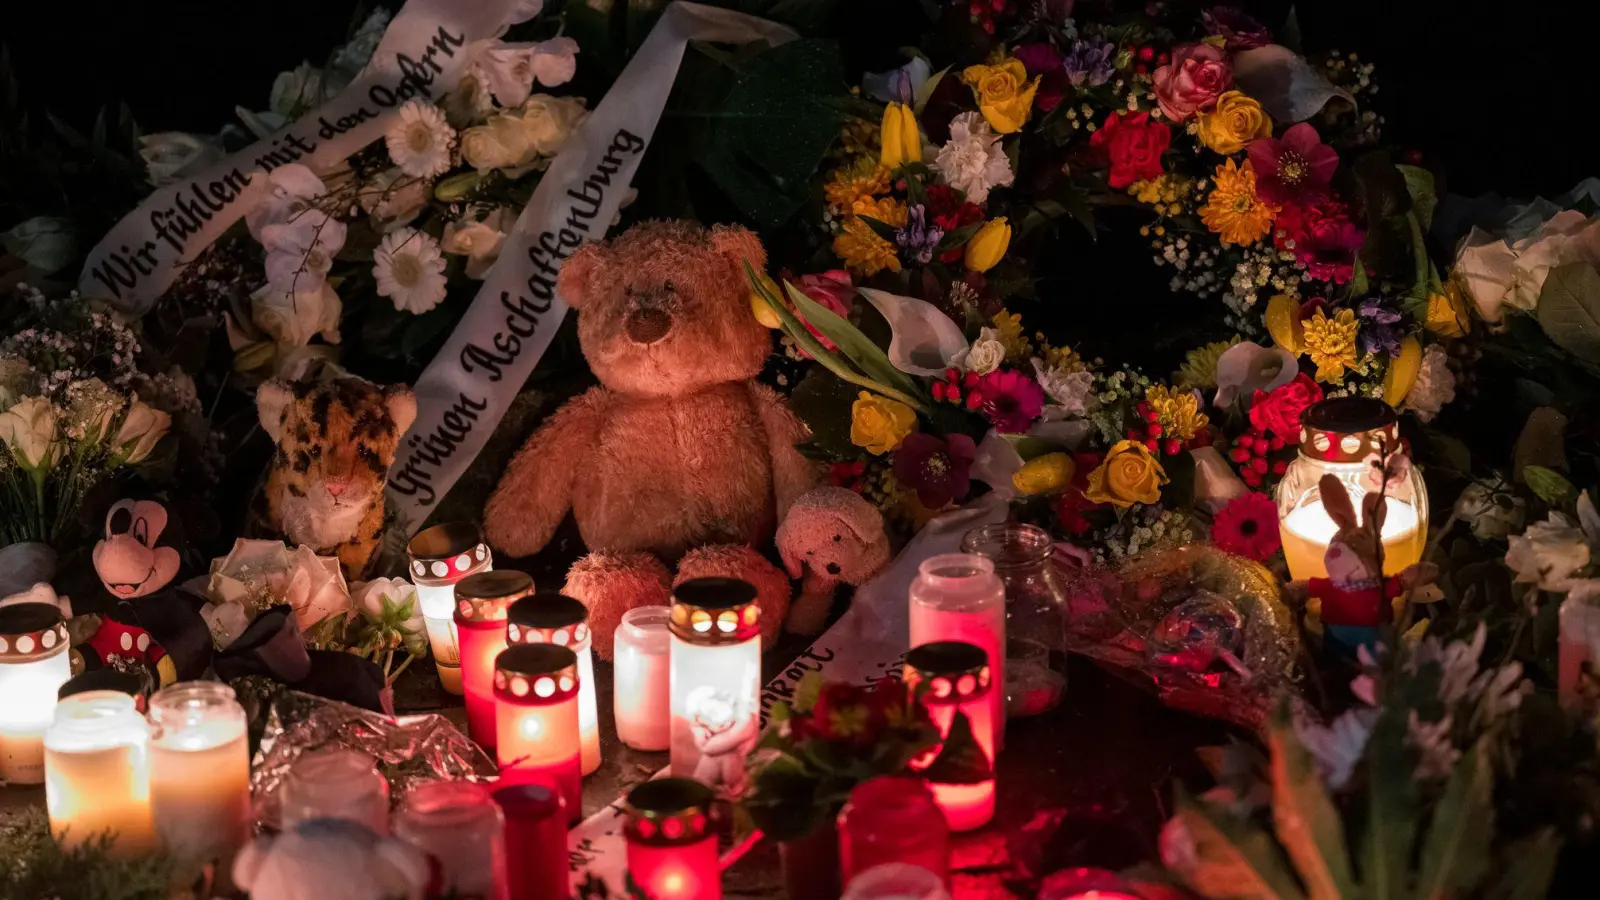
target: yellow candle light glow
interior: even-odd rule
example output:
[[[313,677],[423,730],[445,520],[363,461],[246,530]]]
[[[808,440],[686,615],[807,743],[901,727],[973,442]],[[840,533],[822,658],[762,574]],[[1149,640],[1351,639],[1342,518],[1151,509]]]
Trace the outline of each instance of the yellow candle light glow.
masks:
[[[136,709],[134,697],[119,692],[93,691],[71,696],[58,702],[52,722],[44,734],[46,802],[52,831],[69,850],[108,832],[115,837],[110,853],[123,858],[149,852],[158,847],[150,809],[149,725]]]
[[[420,531],[408,545],[409,569],[418,594],[418,600],[441,682],[446,691],[458,695],[463,693],[457,632],[453,619],[455,607],[454,585],[465,577],[492,570],[492,554],[477,526],[469,523],[445,523]]]
[[[497,728],[496,754],[502,783],[543,783],[556,789],[562,794],[570,821],[581,820],[582,788],[579,696],[582,688],[577,656],[570,648],[542,643],[517,644],[498,655],[495,666],[493,695]]]
[[[47,603],[20,603],[0,608],[0,783],[35,784],[44,781],[44,733],[52,718],[61,686],[71,677],[67,633],[60,609]]]
[[[510,647],[533,643],[546,643],[569,648],[577,655],[580,687],[579,702],[580,737],[582,748],[582,775],[589,775],[598,769],[602,761],[591,635],[587,622],[588,610],[580,601],[564,595],[551,593],[537,593],[512,603],[507,612],[507,642]]]
[[[250,837],[250,768],[246,715],[229,686],[220,683],[195,681],[174,684],[156,693],[150,700],[151,742],[151,812],[163,845],[175,858],[188,863],[219,861],[217,872],[230,872],[232,857]]]

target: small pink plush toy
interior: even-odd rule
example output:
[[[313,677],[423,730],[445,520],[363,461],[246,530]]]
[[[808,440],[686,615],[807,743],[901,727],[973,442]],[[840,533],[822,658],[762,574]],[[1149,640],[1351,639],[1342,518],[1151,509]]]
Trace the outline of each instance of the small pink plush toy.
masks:
[[[787,631],[803,635],[814,635],[823,631],[838,584],[861,585],[882,569],[890,560],[889,545],[880,511],[852,490],[824,485],[805,493],[793,504],[777,532],[776,542],[790,577],[803,579],[800,596],[791,603],[786,622]]]

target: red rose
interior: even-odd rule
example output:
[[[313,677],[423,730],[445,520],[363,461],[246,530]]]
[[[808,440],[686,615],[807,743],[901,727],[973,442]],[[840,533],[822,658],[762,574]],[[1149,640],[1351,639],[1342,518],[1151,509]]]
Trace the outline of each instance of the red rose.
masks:
[[[1301,372],[1292,381],[1269,392],[1258,390],[1254,392],[1249,417],[1253,426],[1262,431],[1270,432],[1291,443],[1299,442],[1302,416],[1307,408],[1323,399],[1323,390],[1313,379]]]
[[[1164,173],[1160,157],[1169,147],[1171,136],[1169,126],[1153,120],[1148,112],[1133,114],[1118,112],[1110,115],[1100,129],[1092,135],[1090,145],[1109,158],[1110,168],[1109,185],[1120,190],[1138,181],[1157,179]]]
[[[982,220],[984,216],[982,209],[964,198],[961,193],[949,185],[935,184],[927,187],[927,214],[934,224],[947,233]],[[951,264],[963,258],[965,245],[957,245],[940,254],[940,261]]]
[[[1200,110],[1212,106],[1220,94],[1232,87],[1233,77],[1227,54],[1221,49],[1206,42],[1180,46],[1174,50],[1171,63],[1157,69],[1153,74],[1154,91],[1163,114],[1176,122],[1183,122]]]

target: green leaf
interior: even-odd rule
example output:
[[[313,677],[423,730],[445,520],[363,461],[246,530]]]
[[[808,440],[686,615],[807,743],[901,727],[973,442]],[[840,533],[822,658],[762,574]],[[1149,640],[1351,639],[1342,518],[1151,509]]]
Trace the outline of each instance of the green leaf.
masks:
[[[1402,216],[1411,209],[1411,197],[1407,180],[1401,171],[1392,162],[1387,152],[1379,150],[1368,153],[1355,162],[1353,169],[1366,203],[1366,213],[1369,221]]]
[[[1421,854],[1421,876],[1416,893],[1418,900],[1469,895],[1488,873],[1494,826],[1492,770],[1486,756],[1486,743],[1481,742],[1458,761],[1434,812]]]
[[[1500,875],[1489,887],[1486,900],[1541,900],[1546,897],[1554,874],[1562,839],[1553,828],[1546,828],[1511,843],[1502,852],[1503,865],[1499,867]]]
[[[1273,817],[1275,832],[1307,888],[1310,900],[1341,900],[1355,896],[1355,883],[1342,829],[1342,823],[1307,752],[1294,733],[1288,718],[1288,705],[1283,703],[1269,732],[1268,739],[1271,761],[1269,769],[1273,792]]]
[[[863,215],[858,217],[878,236],[891,244],[895,242],[897,228],[878,219]]]
[[[1359,254],[1354,259],[1351,278],[1349,284],[1349,291],[1351,296],[1358,297],[1367,293],[1369,288],[1367,270]]]
[[[1264,831],[1235,817],[1226,810],[1193,798],[1180,788],[1175,791],[1176,814],[1166,828],[1178,827],[1186,832],[1193,845],[1193,862],[1177,872],[1191,890],[1213,900],[1299,900],[1304,897],[1288,867],[1281,850]]]
[[[950,728],[936,758],[921,774],[927,780],[934,783],[955,784],[974,784],[993,778],[993,769],[989,759],[975,738],[968,717],[958,709],[954,714]]]
[[[1588,263],[1576,262],[1551,269],[1544,284],[1536,311],[1537,320],[1551,341],[1580,359],[1592,363],[1600,363],[1600,274]]]
[[[1547,503],[1560,504],[1576,499],[1577,489],[1571,482],[1554,470],[1538,465],[1526,465],[1523,470],[1523,480],[1532,491]]]
[[[811,367],[789,397],[790,409],[810,427],[812,445],[835,457],[854,458],[862,451],[850,441],[852,407],[860,391],[858,387],[833,376],[820,367]]]
[[[802,714],[809,713],[815,705],[825,681],[821,673],[813,670],[806,673],[796,685],[792,709],[796,712]]]
[[[1407,192],[1411,199],[1413,212],[1424,231],[1430,228],[1433,214],[1438,202],[1435,181],[1432,173],[1420,167],[1402,164],[1395,167],[1403,176]]]
[[[910,376],[895,367],[885,352],[848,321],[810,298],[791,284],[785,281],[784,286],[788,296],[805,320],[829,339],[863,372],[875,379],[908,394],[915,395],[919,389]]]

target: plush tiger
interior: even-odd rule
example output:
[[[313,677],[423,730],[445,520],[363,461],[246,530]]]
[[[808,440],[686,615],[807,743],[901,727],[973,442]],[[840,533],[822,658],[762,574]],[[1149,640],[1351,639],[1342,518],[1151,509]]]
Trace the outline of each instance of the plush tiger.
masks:
[[[267,512],[271,524],[291,542],[336,555],[351,578],[361,577],[378,545],[384,524],[384,493],[387,470],[394,460],[399,440],[417,416],[413,391],[403,385],[382,387],[352,376],[321,383],[266,382],[256,391],[260,423],[278,447],[266,484]]]

